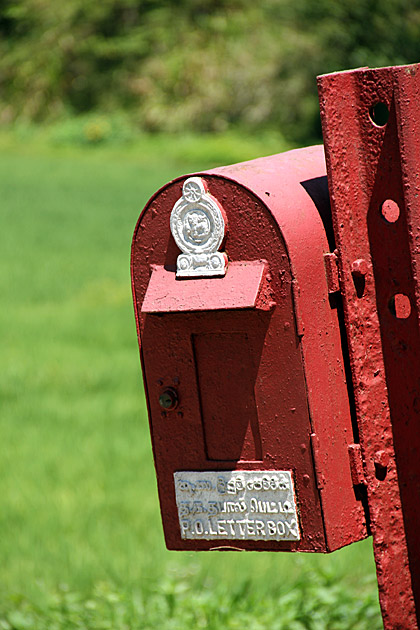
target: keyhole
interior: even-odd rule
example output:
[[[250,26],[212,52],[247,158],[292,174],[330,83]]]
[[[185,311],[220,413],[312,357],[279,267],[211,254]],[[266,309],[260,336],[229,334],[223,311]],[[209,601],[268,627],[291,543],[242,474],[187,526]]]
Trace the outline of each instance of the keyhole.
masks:
[[[175,409],[178,403],[178,399],[177,392],[171,388],[166,388],[159,396],[159,403],[161,407],[165,410],[171,410]]]

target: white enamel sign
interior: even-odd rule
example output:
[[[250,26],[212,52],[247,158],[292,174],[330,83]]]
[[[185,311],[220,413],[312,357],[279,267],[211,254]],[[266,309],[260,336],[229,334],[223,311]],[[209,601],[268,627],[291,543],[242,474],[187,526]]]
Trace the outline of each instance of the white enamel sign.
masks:
[[[181,535],[182,539],[201,540],[256,540],[299,541],[300,537],[295,496],[291,471],[214,471],[202,472],[189,471],[174,473],[174,479]]]

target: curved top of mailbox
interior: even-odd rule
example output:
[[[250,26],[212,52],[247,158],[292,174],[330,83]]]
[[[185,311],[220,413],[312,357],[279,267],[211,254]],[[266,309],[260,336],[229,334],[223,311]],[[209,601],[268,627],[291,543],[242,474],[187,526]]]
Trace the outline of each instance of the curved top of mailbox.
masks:
[[[323,145],[317,145],[229,166],[213,169],[206,174],[220,176],[234,181],[257,195],[270,211],[275,219],[285,240],[292,268],[297,273],[302,272],[306,275],[316,271],[313,267],[315,247],[319,252],[320,245],[326,253],[334,248],[331,241],[329,246],[325,232],[332,241],[332,229],[329,224],[329,198]],[[319,265],[319,258],[315,256],[316,261]]]
[[[323,146],[318,145],[211,170],[186,177],[180,177],[163,186],[148,202],[138,221],[133,238],[132,257],[132,276],[138,278],[133,289],[141,303],[147,286],[149,273],[145,278],[146,260],[153,266],[157,244],[148,242],[146,223],[154,226],[153,231],[166,241],[169,225],[167,216],[161,216],[162,203],[172,209],[171,222],[172,234],[169,238],[166,250],[166,261],[176,258],[180,243],[173,231],[174,211],[183,207],[183,198],[174,195],[174,189],[183,183],[182,191],[190,181],[193,187],[201,181],[205,187],[213,180],[229,181],[246,190],[263,204],[274,219],[287,252],[294,280],[295,302],[299,328],[304,328],[303,313],[306,304],[309,314],[313,309],[313,296],[327,296],[323,254],[334,249],[330,217],[328,187]],[[208,196],[210,203],[219,203],[223,213],[223,198],[214,199]],[[311,313],[311,319],[315,318],[323,329],[322,316]],[[251,233],[248,238],[258,243],[259,234]],[[199,282],[204,288],[205,278],[194,279],[185,282]],[[229,270],[233,266],[231,261],[223,284],[229,283]],[[238,192],[235,201],[238,205],[245,203]],[[220,253],[216,252],[221,267],[226,266]],[[255,260],[264,256],[256,247]],[[171,275],[167,280],[175,282],[175,274]],[[227,230],[227,241],[234,235]],[[146,256],[142,255],[147,248],[151,252]],[[199,194],[207,194],[207,190],[202,189]],[[193,275],[179,272],[179,267],[177,275]],[[184,256],[181,252],[177,262]],[[150,307],[145,303],[145,312]],[[146,220],[149,215],[154,221]],[[211,282],[212,290],[217,287]]]
[[[329,215],[329,199],[323,145],[318,145],[284,153],[197,173],[201,178],[220,178],[234,182],[246,189],[259,199],[267,208],[275,220],[286,245],[293,271],[300,276],[300,271],[306,275],[319,272],[319,267],[316,263],[317,270],[312,267],[315,258],[318,264],[320,247],[325,253],[334,249],[332,232]],[[176,182],[186,180],[185,175],[164,185],[150,200],[138,221],[133,237],[133,254],[143,214],[152,206],[154,201]]]

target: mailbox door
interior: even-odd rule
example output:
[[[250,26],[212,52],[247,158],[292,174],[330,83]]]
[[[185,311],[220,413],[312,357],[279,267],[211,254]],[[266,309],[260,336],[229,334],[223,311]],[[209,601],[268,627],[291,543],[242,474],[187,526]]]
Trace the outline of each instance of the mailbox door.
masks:
[[[171,209],[181,194],[182,181],[174,182],[153,198],[141,217],[133,244],[133,287],[137,309],[141,352],[165,537],[169,549],[205,549],[228,547],[252,549],[326,551],[322,514],[311,449],[311,429],[301,348],[294,312],[291,269],[284,241],[276,223],[265,205],[249,191],[222,177],[206,176],[206,183],[212,195],[221,203],[226,214],[229,228],[225,247],[230,262],[225,277],[175,280],[176,259],[179,252],[168,229]],[[216,539],[207,540],[205,530],[191,539],[181,536],[180,516],[176,501],[174,474],[191,472],[256,471],[254,478],[264,471],[273,472],[272,483],[276,484],[274,471],[283,471],[291,476],[296,501],[299,539],[283,540],[276,534],[257,539],[253,525],[238,539],[224,523]],[[192,523],[200,521],[200,502],[184,501]],[[172,392],[178,401],[173,409],[162,408],[159,397],[167,391]],[[275,509],[271,501],[259,503],[255,511]],[[212,522],[227,521],[226,514]],[[228,511],[227,501],[218,507]],[[262,520],[270,530],[266,515]],[[262,494],[252,497],[260,502]],[[275,510],[271,522],[276,522]]]

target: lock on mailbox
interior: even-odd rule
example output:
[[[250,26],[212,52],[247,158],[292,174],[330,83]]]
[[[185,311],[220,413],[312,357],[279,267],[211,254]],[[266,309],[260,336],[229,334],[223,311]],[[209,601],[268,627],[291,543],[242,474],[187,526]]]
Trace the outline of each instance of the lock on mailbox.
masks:
[[[325,260],[334,248],[328,223],[329,203],[323,148],[316,146],[177,179],[155,194],[142,212],[135,231],[132,250],[132,285],[165,538],[168,549],[197,550],[220,548],[329,552],[367,536],[363,496],[351,473],[349,451],[357,454],[357,430],[353,429],[340,332],[340,305],[326,279]]]

